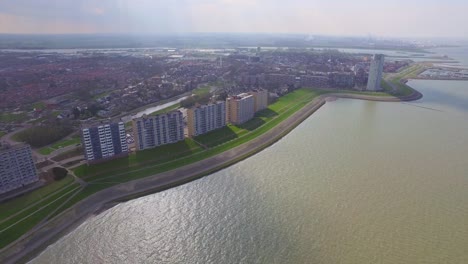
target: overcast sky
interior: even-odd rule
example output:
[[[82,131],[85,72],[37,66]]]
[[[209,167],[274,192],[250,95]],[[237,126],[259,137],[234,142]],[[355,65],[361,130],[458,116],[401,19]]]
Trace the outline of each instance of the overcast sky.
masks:
[[[468,0],[303,0],[0,0],[0,33],[175,33],[198,32],[237,32],[298,33],[336,35],[367,35],[403,37],[459,37],[468,38]]]

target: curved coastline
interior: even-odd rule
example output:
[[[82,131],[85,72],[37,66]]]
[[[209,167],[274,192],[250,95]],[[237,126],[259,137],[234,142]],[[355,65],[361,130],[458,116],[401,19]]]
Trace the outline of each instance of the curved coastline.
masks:
[[[98,192],[84,199],[47,222],[43,225],[26,234],[0,251],[0,260],[4,263],[26,262],[34,257],[48,246],[77,227],[89,217],[105,210],[118,203],[175,187],[200,178],[225,168],[257,153],[273,144],[291,131],[326,103],[327,99],[331,97],[387,102],[413,101],[422,98],[423,94],[413,89],[413,93],[404,97],[379,96],[345,93],[328,93],[317,97],[291,116],[270,130],[246,143],[206,159],[176,169],[140,179],[116,185]]]

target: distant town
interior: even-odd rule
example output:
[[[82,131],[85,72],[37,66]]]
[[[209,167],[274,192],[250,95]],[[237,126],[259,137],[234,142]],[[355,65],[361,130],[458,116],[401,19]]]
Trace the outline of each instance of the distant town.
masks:
[[[380,91],[386,89],[381,85],[382,73],[393,74],[398,72],[412,64],[411,60],[394,59],[385,61],[382,55],[354,54],[341,52],[335,49],[285,48],[256,47],[229,49],[186,49],[152,48],[146,49],[70,50],[66,52],[26,51],[21,50],[0,52],[0,106],[3,110],[0,121],[0,135],[8,135],[3,138],[3,145],[14,145],[19,141],[32,145],[34,162],[47,169],[63,160],[69,161],[65,167],[73,168],[85,162],[93,164],[114,157],[121,157],[127,153],[182,141],[187,137],[195,137],[230,124],[239,125],[253,118],[255,113],[266,108],[269,103],[286,94],[303,87],[333,90]],[[455,68],[425,67],[417,70],[420,78],[468,78],[468,72]],[[144,106],[156,105],[160,102],[171,102],[171,98],[180,98],[177,103],[163,110],[137,117],[135,113]],[[44,179],[48,178],[46,170],[40,169]],[[15,187],[31,183],[26,181]]]

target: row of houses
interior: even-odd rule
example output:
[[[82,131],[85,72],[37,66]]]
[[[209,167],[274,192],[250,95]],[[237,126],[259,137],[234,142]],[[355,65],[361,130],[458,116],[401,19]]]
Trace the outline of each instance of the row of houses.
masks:
[[[214,102],[203,105],[199,105],[187,110],[187,137],[193,137],[198,136],[223,127],[230,123],[235,125],[239,125],[246,122],[254,117],[255,113],[267,108],[268,104],[268,91],[264,90],[254,90],[250,92],[228,97],[225,101]],[[185,140],[184,130],[185,126],[182,111],[177,110],[168,113],[151,116],[146,115],[139,118],[133,119],[132,123],[136,149],[139,151],[177,142]],[[126,139],[126,133],[123,121],[118,123],[102,124],[95,126],[82,127],[82,139],[85,157],[88,163],[94,163],[112,158],[124,156],[128,154],[129,150]]]

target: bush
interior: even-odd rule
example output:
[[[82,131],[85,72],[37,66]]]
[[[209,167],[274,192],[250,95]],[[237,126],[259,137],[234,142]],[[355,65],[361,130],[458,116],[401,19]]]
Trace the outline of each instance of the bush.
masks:
[[[201,104],[205,104],[209,102],[211,96],[208,92],[208,94],[199,95],[195,95],[191,96],[184,100],[180,102],[181,107],[188,108],[192,107],[197,103]]]
[[[68,170],[64,168],[58,167],[54,167],[52,170],[53,176],[54,174],[54,179],[55,181],[59,181],[66,177],[68,173]]]

